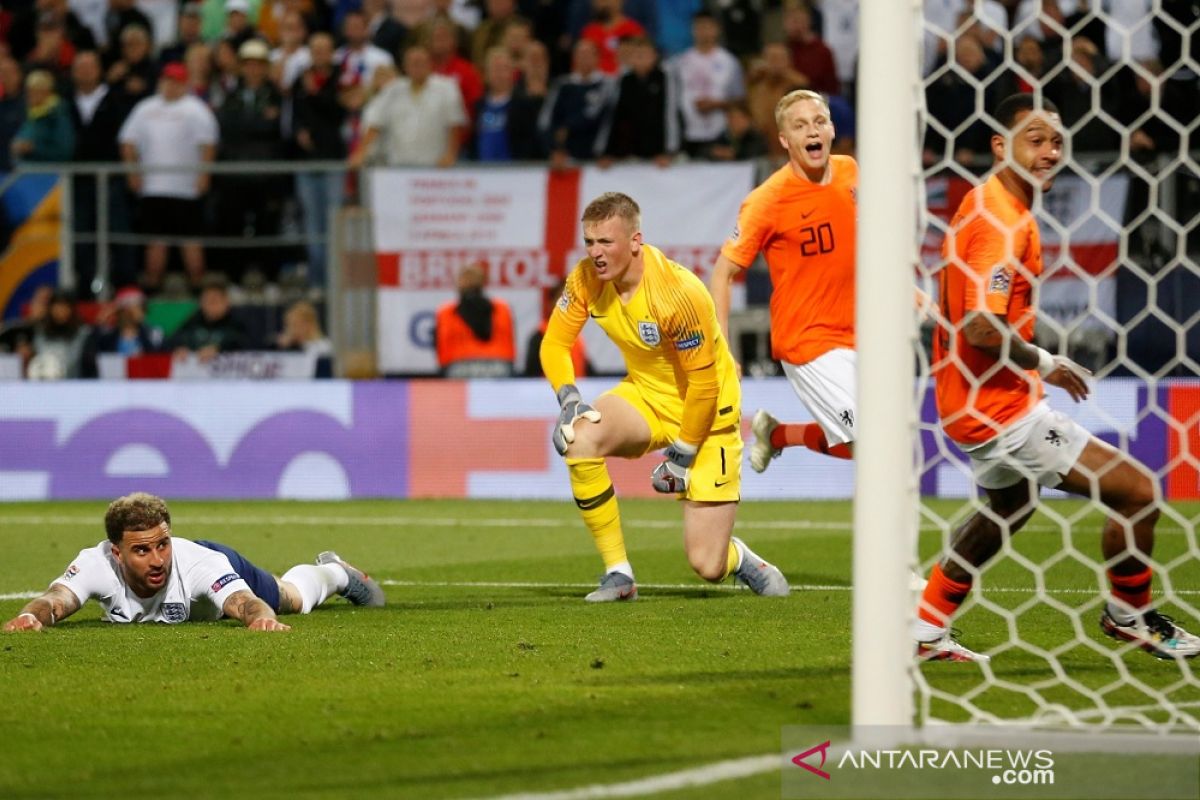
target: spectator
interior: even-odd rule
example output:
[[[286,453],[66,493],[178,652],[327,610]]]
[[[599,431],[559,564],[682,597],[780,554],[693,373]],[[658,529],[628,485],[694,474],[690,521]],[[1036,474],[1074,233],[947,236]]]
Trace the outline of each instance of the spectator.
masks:
[[[676,86],[673,78],[660,67],[657,49],[649,38],[642,36],[632,39],[631,69],[619,79],[615,104],[600,137],[603,162],[625,158],[653,160],[660,166],[667,166],[680,148],[680,134],[677,110]]]
[[[76,53],[76,48],[66,39],[63,22],[51,13],[44,13],[39,18],[36,31],[35,45],[25,59],[26,71],[44,70],[50,72],[60,84],[68,74]]]
[[[548,325],[549,317],[562,294],[566,284],[565,280],[560,279],[554,286],[546,290],[543,299],[543,318],[537,331],[531,334],[527,342],[525,367],[523,373],[524,377],[544,377],[540,356],[540,350]],[[580,378],[593,374],[594,370],[588,359],[584,336],[578,336],[572,346],[571,355],[575,378]]]
[[[116,294],[108,322],[95,333],[91,347],[92,354],[113,353],[128,356],[134,356],[156,352],[162,349],[164,342],[163,332],[158,328],[145,325],[145,295],[135,287],[126,287]]]
[[[73,90],[69,109],[75,134],[74,160],[83,163],[110,163],[121,160],[117,138],[121,127],[132,109],[132,99],[119,89],[113,89],[101,81],[102,69],[99,55],[94,51],[82,51],[76,56],[72,69]],[[89,234],[96,232],[98,192],[95,175],[78,174],[73,177],[73,202],[75,230]],[[106,178],[108,194],[108,228],[115,233],[130,232],[130,207],[125,181],[121,176],[111,175]],[[121,286],[136,279],[136,261],[134,251],[129,245],[112,248],[113,263],[110,277],[114,285]],[[89,288],[96,273],[96,244],[78,242],[75,247],[75,267],[78,287]]]
[[[306,43],[308,38],[308,29],[304,17],[296,11],[289,11],[284,14],[278,28],[278,46],[270,51],[270,77],[285,97],[289,94],[296,81],[312,64],[311,53]]]
[[[137,26],[128,26],[122,31],[120,41],[120,56],[107,70],[106,81],[110,86],[117,87],[132,99],[139,100],[152,94],[157,71],[151,52],[151,39],[148,29]]]
[[[27,4],[13,15],[12,22],[7,32],[7,39],[11,55],[18,60],[25,60],[34,49],[39,26],[49,20],[57,22],[64,32],[65,41],[71,45],[74,51],[97,48],[94,34],[81,22],[79,17],[68,6],[66,0],[37,0]],[[16,7],[18,2],[11,5]]]
[[[830,49],[813,28],[811,11],[803,6],[793,6],[784,11],[784,29],[791,65],[803,78],[803,84],[798,84],[793,88],[807,88],[829,96],[840,94],[840,87],[834,58]]]
[[[11,169],[11,145],[25,118],[24,75],[20,65],[14,58],[0,54],[0,172],[5,172]]]
[[[498,162],[516,160],[533,160],[544,155],[537,146],[537,121],[542,99],[531,97],[515,87],[513,63],[506,48],[499,46],[488,52],[485,64],[486,94],[478,101],[475,111],[475,134],[472,142],[474,158],[482,162]]]
[[[85,349],[92,330],[80,320],[72,296],[58,289],[50,296],[46,317],[34,326],[31,342],[32,353],[27,365],[27,376],[31,379],[77,379],[83,374]]]
[[[201,290],[198,309],[176,332],[167,343],[177,360],[194,354],[202,362],[208,362],[221,353],[252,349],[250,338],[244,326],[232,313],[227,281],[222,275],[217,274],[205,277]]]
[[[237,89],[228,95],[216,112],[220,133],[219,157],[223,161],[272,161],[283,156],[283,139],[281,127],[282,95],[269,78],[269,49],[261,39],[250,39],[241,45],[239,52],[241,75]],[[290,192],[290,178],[285,175],[259,175],[243,173],[222,175],[219,180],[217,215],[218,229],[228,236],[277,236],[281,227],[283,197]],[[252,262],[272,276],[279,270],[275,249],[253,247],[230,253],[224,269],[240,276]]]
[[[163,63],[184,62],[189,48],[193,45],[203,41],[201,34],[201,5],[197,2],[187,2],[181,7],[177,25],[177,33],[175,42],[161,49],[159,53],[159,58]]]
[[[552,168],[560,169],[566,166],[569,159],[588,161],[596,157],[598,136],[612,99],[612,80],[598,70],[598,52],[594,42],[581,38],[574,47],[571,73],[556,79],[550,88],[539,119],[539,128],[550,152]]]
[[[472,63],[461,57],[457,49],[457,38],[452,23],[447,20],[434,20],[429,27],[428,44],[435,74],[451,78],[457,83],[468,119],[468,125],[472,121],[476,106],[483,96],[484,90],[482,76]]]
[[[299,158],[303,160],[343,160],[347,155],[342,133],[346,112],[339,101],[333,37],[326,33],[316,33],[309,40],[312,64],[297,81],[293,88],[295,140]],[[308,275],[311,286],[324,287],[326,282],[326,256],[327,216],[330,210],[339,208],[342,202],[344,174],[336,172],[297,172],[296,177],[297,194],[302,208],[305,234],[308,239]]]
[[[706,11],[696,13],[692,23],[694,46],[675,59],[673,66],[680,80],[680,109],[683,120],[684,149],[691,157],[704,157],[726,128],[724,110],[733,102],[742,100],[745,95],[742,69],[736,58],[719,45],[721,31],[715,17]]]
[[[349,166],[355,170],[363,165],[376,140],[380,141],[381,161],[388,165],[449,166],[457,161],[466,119],[458,87],[452,79],[432,74],[432,60],[427,46],[418,44],[410,47],[404,55],[404,77],[395,80],[369,102],[363,112],[362,122],[365,132],[350,156]]]
[[[1178,133],[1165,122],[1162,115],[1153,112],[1153,87],[1150,80],[1162,73],[1162,67],[1155,61],[1149,61],[1140,65],[1140,70],[1126,65],[1117,73],[1115,80],[1119,101],[1114,116],[1128,133],[1130,153],[1136,157],[1167,151],[1179,147]]]
[[[21,318],[14,322],[0,327],[0,353],[13,353],[19,355],[26,363],[32,354],[32,342],[34,331],[47,316],[50,300],[56,288],[48,284],[41,284],[33,292],[23,311]]]
[[[580,37],[592,41],[597,47],[599,55],[599,69],[607,75],[616,75],[618,71],[617,49],[619,41],[629,38],[646,36],[646,31],[640,24],[622,13],[622,0],[592,0],[593,20],[583,28]]]
[[[472,1],[469,5],[466,0],[433,0],[431,9],[424,5],[425,0],[418,0],[421,13],[415,13],[409,8],[410,4],[401,2],[398,7],[393,8],[392,15],[396,22],[408,32],[396,50],[397,58],[402,58],[403,50],[413,43],[428,41],[429,29],[434,22],[441,20],[450,21],[455,31],[460,54],[469,55],[471,51],[472,32],[479,24],[479,15],[482,9]]]
[[[501,45],[508,53],[519,75],[520,65],[524,63],[527,49],[534,40],[532,24],[527,20],[519,17],[511,19],[505,26],[501,38]]]
[[[510,308],[504,300],[487,298],[484,293],[486,278],[485,264],[478,262],[463,267],[457,278],[458,300],[446,303],[437,310],[435,321],[435,336],[438,364],[443,376],[453,378],[507,377],[513,374],[515,351],[513,322]]]
[[[25,82],[26,113],[24,122],[18,130],[10,146],[14,162],[65,162],[71,160],[74,150],[74,133],[69,110],[55,91],[55,78],[48,72],[40,70],[30,73]]]
[[[344,85],[356,84],[370,85],[376,69],[382,65],[394,65],[394,59],[392,55],[371,43],[365,16],[361,11],[352,11],[345,14],[342,30],[344,45],[336,52],[336,59],[340,67],[340,82]]]
[[[1059,73],[1045,88],[1045,95],[1057,105],[1064,125],[1072,130],[1071,145],[1075,152],[1116,150],[1120,145],[1120,135],[1102,118],[1092,114],[1093,88],[1100,83],[1099,100],[1102,108],[1116,110],[1118,103],[1115,93],[1116,85],[1113,81],[1100,82],[1101,69],[1099,63],[1102,57],[1096,44],[1086,38],[1074,37],[1071,41],[1071,66]],[[1090,115],[1090,119],[1080,126],[1080,122]]]
[[[218,123],[207,105],[187,93],[187,73],[182,65],[175,63],[164,67],[157,94],[138,103],[122,127],[118,137],[125,163],[138,163],[146,167],[200,167],[214,160],[218,138]],[[131,190],[140,196],[140,228],[146,234],[191,237],[202,235],[204,226],[201,198],[209,192],[210,175],[201,169],[192,172],[154,171],[143,173],[130,173],[128,179]],[[144,285],[154,292],[161,287],[167,264],[167,243],[158,241],[146,245]],[[189,239],[180,246],[184,267],[193,286],[198,286],[205,269],[203,247],[197,240]]]
[[[207,44],[200,42],[189,47],[185,55],[184,65],[188,80],[187,93],[199,99],[211,107],[210,97],[212,93],[213,83],[212,73],[213,69],[213,51]]]
[[[298,301],[290,306],[284,316],[284,330],[275,338],[276,349],[286,351],[299,351],[315,357],[333,357],[333,346],[331,340],[323,333],[316,308],[308,301]]]
[[[235,92],[239,84],[241,70],[238,55],[238,49],[231,40],[221,39],[213,45],[212,61],[214,66],[214,73],[209,83],[208,94],[208,104],[213,108],[219,108],[228,96]]]
[[[152,24],[149,18],[141,11],[135,7],[135,0],[108,0],[108,10],[104,18],[105,42],[111,52],[118,49],[125,29],[131,26],[136,26],[147,32],[152,31]]]
[[[761,60],[752,68],[748,79],[746,103],[755,127],[762,132],[768,155],[774,159],[786,159],[786,152],[780,142],[775,116],[775,109],[779,100],[791,90],[810,88],[808,78],[792,66],[789,45],[782,43],[769,43],[763,47]]]
[[[405,40],[409,33],[408,29],[393,16],[387,0],[363,0],[362,9],[367,25],[367,30],[371,43],[381,50],[395,57],[400,51]],[[458,37],[458,30],[456,25],[454,34]]]
[[[486,13],[485,19],[475,29],[471,36],[470,58],[476,65],[482,65],[489,49],[502,43],[503,33],[507,25],[512,21],[522,19],[517,13],[517,0],[485,0],[484,5]]]
[[[319,18],[314,12],[314,0],[271,0],[260,8],[256,23],[257,35],[274,47],[280,46],[283,39],[282,28],[285,20],[292,14],[299,16],[306,33],[320,29],[324,29]]]
[[[1017,93],[1032,93],[1040,83],[1045,71],[1045,60],[1041,40],[1031,36],[1026,36],[1017,44],[1014,56],[1016,63],[1023,72],[1006,65],[1002,74],[996,81],[997,87],[996,95],[1002,97]]]
[[[254,22],[257,18],[257,13],[252,17],[252,10],[247,0],[225,0],[224,8],[226,17],[224,29],[221,34],[221,38],[229,42],[236,49],[257,36]]]
[[[550,62],[549,51],[545,44],[537,40],[532,40],[525,47],[520,60],[513,62],[519,74],[516,85],[517,89],[526,95],[537,100],[540,106],[544,101],[549,89],[550,73]]]
[[[709,154],[712,159],[720,161],[739,161],[755,159],[767,155],[768,151],[766,137],[754,124],[749,107],[745,102],[732,104],[726,111],[726,129],[712,147]]]
[[[990,152],[991,128],[975,113],[977,86],[987,75],[987,64],[982,45],[972,36],[964,36],[954,41],[953,54],[958,69],[946,71],[934,82],[926,86],[926,105],[930,122],[926,130],[923,160],[927,166],[946,158],[952,158],[960,164],[970,167],[976,156]],[[985,91],[984,108],[994,108],[992,94],[993,82]]]
[[[762,0],[721,0],[714,4],[723,36],[724,44],[727,50],[741,60],[749,59],[761,50],[762,38]]]

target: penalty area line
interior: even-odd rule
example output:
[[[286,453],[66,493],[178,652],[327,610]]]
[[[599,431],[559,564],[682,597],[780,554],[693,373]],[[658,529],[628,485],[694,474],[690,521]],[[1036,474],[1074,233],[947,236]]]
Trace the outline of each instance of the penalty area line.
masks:
[[[721,761],[687,769],[619,783],[589,785],[570,789],[533,793],[525,792],[492,797],[485,800],[598,800],[605,798],[637,797],[671,791],[706,786],[716,783],[757,775],[779,769],[786,763],[781,754],[768,754]]]

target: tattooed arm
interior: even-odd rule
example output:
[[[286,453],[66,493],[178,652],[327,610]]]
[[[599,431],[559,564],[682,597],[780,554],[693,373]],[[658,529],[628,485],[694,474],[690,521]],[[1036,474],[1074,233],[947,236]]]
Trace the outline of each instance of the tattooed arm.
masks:
[[[232,593],[226,600],[223,606],[225,616],[242,621],[250,630],[267,631],[289,631],[291,627],[279,622],[271,608],[262,600],[246,589]]]
[[[24,630],[38,630],[53,625],[72,614],[80,608],[81,603],[72,591],[65,586],[56,583],[40,596],[30,601],[18,615],[4,624],[3,631],[8,632]]]

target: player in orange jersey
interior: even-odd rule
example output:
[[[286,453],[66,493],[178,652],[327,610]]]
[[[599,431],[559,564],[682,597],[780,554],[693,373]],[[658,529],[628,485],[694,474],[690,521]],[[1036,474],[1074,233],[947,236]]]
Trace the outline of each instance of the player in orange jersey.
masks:
[[[1056,108],[1046,100],[1039,106],[1031,94],[1018,94],[1003,100],[993,115],[1007,133],[990,138],[996,172],[964,197],[944,241],[940,289],[941,319],[933,346],[937,406],[945,432],[969,456],[976,482],[986,493],[988,509],[976,512],[954,533],[950,552],[932,571],[913,627],[918,658],[981,662],[989,659],[960,645],[948,630],[949,620],[963,602],[979,569],[1033,515],[1040,485],[1098,499],[1111,513],[1100,542],[1112,591],[1099,623],[1105,634],[1134,643],[1158,658],[1189,658],[1200,654],[1200,640],[1151,606],[1151,556],[1157,515],[1155,478],[1142,464],[1098,439],[1045,401],[1043,381],[1066,391],[1077,402],[1088,396],[1087,371],[1064,356],[1056,356],[1031,343],[1035,322],[1034,290],[1043,267],[1038,225],[1030,210],[1036,192],[1049,190],[1063,154],[1064,135]]]
[[[790,160],[748,196],[741,206],[737,226],[716,261],[710,287],[724,332],[728,335],[731,283],[736,274],[750,266],[761,250],[767,262],[773,286],[770,309],[773,356],[782,363],[785,374],[815,422],[807,424],[782,424],[764,410],[757,411],[751,424],[755,439],[750,455],[751,467],[761,473],[784,447],[801,445],[829,455],[850,459],[855,435],[856,400],[855,307],[856,194],[858,168],[854,158],[830,154],[834,131],[828,104],[819,93],[798,89],[781,98],[775,112],[781,142]]]
[[[684,546],[695,573],[714,583],[733,575],[760,595],[783,596],[790,590],[780,570],[759,557],[732,533],[740,491],[741,434],[740,385],[735,364],[719,328],[712,300],[700,279],[642,239],[640,208],[629,196],[611,191],[590,202],[582,217],[587,256],[572,269],[550,319],[540,350],[542,367],[559,401],[560,413],[551,442],[567,464],[574,499],[604,561],[606,571],[598,589],[585,598],[593,603],[636,599],[637,588],[625,548],[617,500],[604,458],[611,456],[634,458],[665,447],[664,459],[650,476],[655,491],[678,495],[682,501]],[[589,406],[576,386],[570,348],[590,317],[622,352],[628,372],[624,380]]]

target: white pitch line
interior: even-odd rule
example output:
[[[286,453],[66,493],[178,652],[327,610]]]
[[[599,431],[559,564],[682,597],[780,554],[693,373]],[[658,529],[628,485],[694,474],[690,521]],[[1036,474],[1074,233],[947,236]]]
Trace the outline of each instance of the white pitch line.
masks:
[[[539,517],[521,518],[485,518],[398,516],[379,517],[361,516],[272,515],[268,516],[237,515],[233,516],[205,516],[184,519],[181,524],[189,527],[214,525],[235,526],[266,525],[288,525],[312,527],[398,527],[477,528],[575,528],[575,520]],[[736,523],[739,530],[780,530],[834,532],[852,532],[852,523],[844,520],[817,521],[801,520],[743,520]],[[75,525],[92,527],[98,525],[96,516],[44,515],[0,516],[0,521],[17,525]],[[678,520],[630,519],[625,524],[631,528],[672,529],[680,528],[682,523]],[[1023,531],[1038,533],[1061,533],[1062,526],[1038,523],[1024,527]],[[1156,534],[1182,534],[1187,531],[1180,526],[1158,525]],[[924,532],[944,531],[944,527],[922,522],[919,529]]]
[[[538,793],[519,793],[490,798],[486,800],[598,800],[604,798],[635,797],[677,790],[699,787],[764,773],[780,769],[785,762],[781,754],[768,754],[721,761],[693,768],[620,783],[606,784],[596,784],[570,789]]]
[[[382,585],[403,588],[521,589],[592,589],[596,583],[574,582],[428,581],[413,581],[384,579],[379,581]],[[720,584],[685,583],[639,583],[639,590],[659,590],[707,592],[714,591],[743,592],[748,588],[726,583]],[[843,585],[816,584],[793,584],[790,589],[797,592],[851,592],[853,587]],[[984,594],[1029,594],[1035,591],[1030,587],[986,587]],[[40,596],[41,591],[29,590],[18,592],[0,594],[0,601],[27,599]],[[1096,595],[1095,589],[1075,589],[1066,588],[1048,590],[1047,595]],[[1176,589],[1174,594],[1183,596],[1200,595],[1200,589]]]

